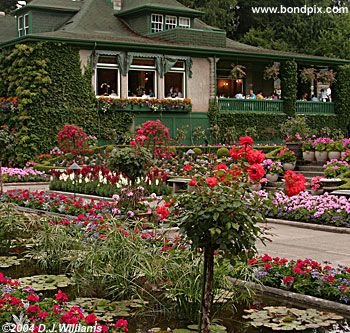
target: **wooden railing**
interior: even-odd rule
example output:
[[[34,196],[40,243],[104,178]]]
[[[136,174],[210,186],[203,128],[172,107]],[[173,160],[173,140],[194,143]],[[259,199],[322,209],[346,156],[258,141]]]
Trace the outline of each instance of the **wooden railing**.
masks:
[[[330,102],[322,102],[302,101],[297,101],[296,106],[296,113],[299,114],[335,114],[334,107],[334,103]]]
[[[244,111],[251,112],[268,112],[279,113],[283,112],[283,101],[279,100],[259,100],[253,99],[255,100],[244,99],[224,98],[220,98],[218,101],[219,110],[225,112],[231,112],[229,111],[236,112],[234,111],[240,112]]]

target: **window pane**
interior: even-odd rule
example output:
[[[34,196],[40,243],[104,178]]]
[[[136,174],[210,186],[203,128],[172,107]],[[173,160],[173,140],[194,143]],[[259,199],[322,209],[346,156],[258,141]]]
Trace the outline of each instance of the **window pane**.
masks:
[[[130,70],[128,74],[128,96],[131,97],[155,97],[155,71]]]
[[[189,18],[181,17],[179,19],[179,26],[185,28],[190,28],[190,20]]]
[[[113,69],[97,68],[97,95],[101,96],[102,95],[108,96],[109,95],[118,95],[118,71],[117,69]]]
[[[21,17],[18,17],[18,27],[19,31],[21,29],[23,29],[23,16],[19,16]]]
[[[133,60],[132,65],[143,66],[148,66],[153,67],[155,66],[155,62],[154,58],[136,58],[134,59]]]
[[[165,27],[167,29],[173,29],[177,27],[177,17],[175,16],[166,16]]]
[[[165,96],[167,97],[171,97],[176,98],[174,97],[183,98],[184,96],[184,85],[183,83],[184,73],[179,73],[169,72],[165,74]]]
[[[162,15],[158,15],[152,14],[152,32],[156,32],[163,31],[163,17]]]
[[[29,15],[25,15],[24,18],[24,26],[27,27],[29,26]]]

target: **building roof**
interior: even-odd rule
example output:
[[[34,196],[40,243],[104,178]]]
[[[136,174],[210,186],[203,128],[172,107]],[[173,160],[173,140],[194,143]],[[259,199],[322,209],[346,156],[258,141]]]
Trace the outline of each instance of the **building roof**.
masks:
[[[120,17],[114,16],[112,5],[105,0],[85,0],[79,2],[80,10],[64,25],[59,29],[55,31],[30,34],[19,39],[16,39],[16,24],[14,18],[9,18],[7,24],[11,19],[14,23],[10,29],[12,33],[6,32],[0,20],[0,44],[6,45],[18,43],[18,41],[37,40],[41,40],[62,41],[82,46],[85,48],[102,49],[122,49],[132,51],[206,57],[211,56],[215,56],[219,58],[234,59],[237,57],[243,57],[247,59],[264,59],[272,61],[277,61],[285,59],[293,59],[304,63],[329,65],[336,64],[349,63],[349,61],[273,50],[256,47],[237,42],[230,39],[226,39],[226,47],[218,47],[202,45],[196,45],[192,42],[184,43],[163,40],[157,37],[152,37],[152,35],[144,36],[137,33]],[[195,19],[193,28],[206,31],[216,31],[221,29],[210,26],[198,19]],[[55,3],[56,7],[60,2],[78,4],[78,1],[74,2],[71,0],[33,0],[32,3]],[[137,3],[142,3],[142,0],[124,0],[124,3]],[[152,0],[155,1],[171,1],[169,0]]]
[[[122,9],[116,15],[123,16],[129,14],[134,13],[148,9],[158,9],[162,11],[168,11],[182,13],[185,15],[198,16],[202,14],[202,12],[187,7],[175,0],[127,0],[123,2]]]
[[[37,9],[54,10],[67,11],[78,12],[82,6],[84,2],[84,0],[32,0],[31,2],[17,10],[16,9],[16,14],[24,11],[28,9]]]
[[[15,17],[8,15],[4,16],[0,16],[0,44],[9,40],[15,39],[17,36],[17,28],[16,21]]]

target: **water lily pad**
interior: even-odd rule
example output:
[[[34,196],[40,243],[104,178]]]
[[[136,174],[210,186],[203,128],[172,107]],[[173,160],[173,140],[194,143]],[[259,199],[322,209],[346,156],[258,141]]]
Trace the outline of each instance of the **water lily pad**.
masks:
[[[315,329],[323,327],[325,328],[336,324],[337,320],[343,320],[344,318],[334,313],[324,312],[318,311],[314,309],[307,309],[303,310],[294,308],[280,307],[264,307],[263,310],[254,310],[256,309],[244,310],[248,314],[241,317],[249,320],[252,327],[261,328],[263,327],[271,329],[274,331],[302,331],[310,328]]]
[[[55,290],[59,288],[65,288],[73,284],[72,282],[67,276],[63,275],[35,275],[37,276],[26,277],[18,279],[22,286],[30,286],[36,290],[36,291]]]
[[[21,262],[25,259],[20,259],[15,256],[0,256],[0,268],[9,268],[13,266],[17,266],[21,264]]]
[[[106,322],[112,322],[116,319],[122,317],[128,317],[134,315],[138,309],[142,308],[148,303],[141,300],[136,300],[112,301],[104,299],[94,298],[77,298],[66,305],[69,307],[72,306],[78,306],[85,309],[84,310],[89,313],[94,313],[101,319]]]

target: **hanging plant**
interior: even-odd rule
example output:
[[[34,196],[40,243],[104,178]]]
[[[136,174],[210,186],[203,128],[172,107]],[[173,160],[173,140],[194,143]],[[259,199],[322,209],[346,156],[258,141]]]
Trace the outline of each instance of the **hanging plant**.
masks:
[[[319,70],[321,71],[317,74],[317,78],[322,84],[326,84],[331,85],[335,82],[336,73],[331,69],[329,70]]]
[[[246,77],[246,67],[242,65],[239,65],[231,64],[231,68],[232,67],[230,75],[232,80],[242,79]]]
[[[315,68],[305,68],[301,70],[300,74],[300,78],[303,83],[309,83],[313,81],[313,80],[317,78],[317,73]]]
[[[271,79],[276,80],[279,78],[280,70],[280,64],[278,63],[274,63],[270,66],[265,67],[264,74],[264,80],[269,80]]]

